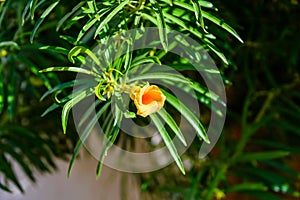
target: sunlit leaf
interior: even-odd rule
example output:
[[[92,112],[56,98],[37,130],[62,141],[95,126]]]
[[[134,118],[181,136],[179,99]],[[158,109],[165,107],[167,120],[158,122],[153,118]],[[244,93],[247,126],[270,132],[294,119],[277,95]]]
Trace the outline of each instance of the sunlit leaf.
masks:
[[[96,30],[94,37],[94,38],[97,37],[97,36],[103,28],[104,26],[108,24],[111,19],[116,15],[117,15],[119,11],[121,11],[124,7],[125,6],[131,1],[129,0],[125,0],[112,10],[105,18],[105,19],[102,20],[100,24]]]
[[[157,26],[159,33],[160,40],[163,47],[166,52],[168,49],[168,41],[166,25],[164,18],[165,18],[162,11],[160,6],[159,5],[156,0],[150,0],[151,3],[153,7],[151,8],[154,10],[156,17],[157,22]]]
[[[75,57],[81,53],[83,53],[89,56],[89,58],[90,58],[95,62],[97,66],[101,68],[101,65],[99,60],[95,54],[90,50],[89,49],[82,46],[76,46],[70,50],[68,54],[68,59],[73,63],[75,63],[75,61],[73,57]]]
[[[66,66],[62,67],[51,67],[38,71],[42,73],[45,72],[50,72],[57,71],[74,72],[81,73],[94,76],[97,77],[101,77],[100,75],[92,71],[82,68],[76,67],[71,67]]]

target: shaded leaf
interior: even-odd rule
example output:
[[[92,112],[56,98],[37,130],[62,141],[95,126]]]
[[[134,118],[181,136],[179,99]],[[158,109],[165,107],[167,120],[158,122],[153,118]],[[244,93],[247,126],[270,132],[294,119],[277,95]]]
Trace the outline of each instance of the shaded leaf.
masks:
[[[49,6],[43,13],[36,23],[31,33],[30,38],[30,42],[33,43],[33,39],[35,35],[37,30],[44,20],[57,5],[59,2],[59,0],[56,1]]]
[[[182,161],[172,140],[169,135],[164,126],[157,115],[155,114],[151,114],[150,117],[156,126],[158,131],[159,131],[161,136],[162,136],[163,140],[165,143],[167,147],[175,161],[177,165],[183,174],[185,174],[184,166],[183,165]]]

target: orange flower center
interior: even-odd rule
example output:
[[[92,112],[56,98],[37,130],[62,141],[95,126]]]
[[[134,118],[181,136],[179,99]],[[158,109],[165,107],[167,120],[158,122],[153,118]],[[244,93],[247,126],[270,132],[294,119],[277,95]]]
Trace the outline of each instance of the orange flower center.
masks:
[[[143,94],[142,99],[142,103],[147,105],[148,104],[149,104],[154,101],[160,101],[161,99],[161,93],[157,91],[151,91],[151,90]]]

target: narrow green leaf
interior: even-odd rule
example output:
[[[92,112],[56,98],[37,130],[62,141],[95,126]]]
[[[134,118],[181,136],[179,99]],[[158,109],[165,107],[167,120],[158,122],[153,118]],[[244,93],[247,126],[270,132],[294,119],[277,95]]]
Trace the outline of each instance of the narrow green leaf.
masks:
[[[28,17],[28,13],[31,2],[30,0],[26,5],[24,9],[23,10],[21,20],[22,18],[21,23],[22,27],[23,26],[27,17]]]
[[[188,146],[187,145],[186,141],[181,131],[172,117],[164,108],[161,108],[158,112],[158,113],[161,117],[167,124],[172,130],[180,140],[183,144],[184,146]]]
[[[5,99],[4,94],[4,81],[2,73],[2,69],[3,67],[0,62],[0,114],[1,114],[4,107],[4,97]]]
[[[214,6],[211,2],[200,0],[199,1],[199,5],[203,7],[210,8],[214,8]],[[173,4],[174,2],[174,5],[177,5],[183,2],[179,1],[169,0],[161,0],[163,1],[169,4],[170,4],[170,1],[172,6]],[[184,4],[182,5],[186,5],[190,7],[192,7],[188,4]],[[185,8],[188,9],[188,7]]]
[[[34,20],[34,16],[36,5],[38,1],[39,0],[31,0],[30,3],[30,10],[31,20]]]
[[[244,43],[243,41],[235,30],[230,26],[222,20],[221,20],[213,15],[207,12],[203,11],[202,10],[203,17],[209,20],[218,25],[224,29],[235,37],[242,43]]]
[[[31,33],[30,38],[30,42],[33,43],[33,39],[37,30],[44,20],[57,5],[58,4],[60,0],[58,0],[56,1],[49,6],[43,13],[36,23]]]
[[[95,16],[95,17],[90,19],[83,27],[79,33],[77,37],[77,42],[80,41],[80,40],[91,27],[98,21],[101,21],[99,20],[111,10],[107,8],[103,8],[105,9],[101,9]]]
[[[227,59],[223,53],[219,50],[220,49],[216,47],[215,44],[212,43],[209,39],[205,38],[203,40],[209,49],[213,51],[227,66],[229,64]]]
[[[22,187],[13,170],[13,168],[11,164],[6,157],[2,154],[1,156],[0,154],[0,163],[1,163],[0,167],[1,171],[4,171],[4,175],[5,173],[7,179],[13,182],[16,187],[23,193],[24,191]]]
[[[177,150],[164,126],[157,115],[155,114],[151,114],[150,117],[156,126],[166,145],[171,154],[175,161],[177,165],[183,174],[185,174],[185,172],[183,164],[181,159],[179,155],[178,154]]]
[[[123,9],[125,5],[126,6],[130,1],[131,0],[126,0],[121,3],[108,14],[106,18],[102,21],[96,30],[94,37],[95,39],[105,25],[107,25],[110,20],[116,15],[117,15],[119,11]]]
[[[16,42],[12,41],[2,41],[4,42],[0,42],[0,47],[9,46],[14,47],[16,49],[20,50],[20,47]]]
[[[176,24],[180,26],[186,30],[187,30],[196,36],[204,42],[204,46],[205,46],[214,52],[224,63],[228,65],[228,62],[224,54],[208,39],[200,32],[196,29],[192,27],[188,27],[185,22],[181,20],[177,17],[174,16],[167,13],[164,13],[164,15],[171,23]]]
[[[45,93],[43,95],[40,99],[40,101],[41,101],[46,98],[46,97],[52,93],[57,92],[55,91],[63,90],[63,89],[79,85],[84,84],[90,82],[94,82],[93,80],[89,79],[80,79],[78,80],[74,80],[57,85],[51,89],[49,90]]]
[[[203,17],[211,21],[221,27],[228,32],[238,39],[239,41],[243,43],[243,41],[239,36],[235,30],[222,20],[221,20],[213,15],[207,12],[203,11],[202,12]],[[179,1],[175,1],[174,4],[179,6],[185,9],[189,10],[193,12],[195,12],[194,7],[190,5]],[[204,1],[199,1],[200,5]]]
[[[181,82],[188,84],[190,84],[190,82],[185,79],[182,75],[174,74],[175,73],[159,72],[154,72],[150,73],[140,74],[139,76],[131,77],[127,80],[128,83],[142,80],[154,80],[152,79],[157,80],[155,79],[162,80],[168,80],[176,82],[178,81]]]
[[[248,191],[254,190],[259,191],[267,191],[268,189],[268,188],[265,184],[261,183],[243,183],[241,184],[236,185],[229,187],[230,188],[226,189],[226,192],[231,192]]]
[[[82,68],[76,67],[72,67],[65,66],[61,67],[51,67],[38,71],[42,73],[45,72],[61,71],[70,72],[74,72],[86,74],[91,75],[97,77],[101,77],[100,75],[95,73],[95,72]]]
[[[164,18],[165,18],[163,14],[162,10],[160,6],[156,0],[150,0],[150,4],[151,3],[153,7],[152,8],[154,11],[156,16],[158,31],[159,31],[159,35],[161,43],[165,51],[169,50],[168,49],[168,41],[166,25]]]
[[[106,142],[103,147],[103,149],[100,156],[100,159],[99,159],[96,171],[96,178],[99,178],[101,174],[103,163],[104,160],[106,156],[108,151],[115,141],[119,133],[119,125],[115,125],[117,126],[113,126],[111,133],[107,138]]]
[[[207,135],[206,136],[206,131],[205,129],[195,114],[187,107],[180,101],[175,97],[169,93],[162,89],[161,89],[163,93],[166,97],[166,101],[169,103],[177,110],[182,114],[182,116],[186,118],[187,120],[192,126],[196,131],[196,133],[198,137],[203,139],[205,142],[209,144],[210,142]]]
[[[101,103],[102,103],[102,101],[98,99],[85,111],[85,112],[82,116],[79,123],[78,122],[78,127],[82,127],[82,126],[93,113],[98,105]]]
[[[15,162],[18,163],[21,168],[27,176],[28,177],[29,177],[31,181],[35,181],[35,179],[33,175],[33,173],[28,164],[24,161],[24,157],[23,157],[18,153],[16,152],[14,148],[10,147],[9,145],[1,144],[0,149],[8,154],[13,158],[14,158]]]
[[[93,18],[89,20],[83,27],[79,33],[77,37],[76,41],[79,41],[90,28],[99,20],[97,18]]]
[[[103,148],[100,155],[96,171],[96,177],[99,178],[102,170],[103,162],[106,156],[108,151],[115,141],[120,131],[120,126],[122,119],[122,114],[121,110],[117,107],[115,107],[115,116],[114,120],[111,116],[108,116],[107,123],[105,121],[103,124],[105,135],[104,137],[106,137],[103,143]]]
[[[1,183],[0,184],[0,189],[7,192],[12,193],[12,191],[6,186]]]
[[[266,152],[250,153],[245,153],[239,157],[237,159],[238,162],[250,162],[255,160],[259,161],[264,160],[268,160],[280,158],[288,156],[291,153],[287,151],[268,151],[270,152]]]
[[[71,16],[87,2],[84,1],[79,2],[74,8],[73,6],[73,8],[69,13],[65,14],[63,18],[57,23],[57,26],[56,31],[58,31],[64,22]]]
[[[0,27],[1,29],[2,22],[6,13],[8,9],[9,7],[10,9],[11,3],[14,1],[7,1],[2,4],[0,4],[0,5],[4,5],[4,6],[1,11],[0,14]]]
[[[66,103],[63,108],[61,117],[62,123],[63,133],[66,134],[67,123],[68,119],[69,113],[72,107],[85,98],[89,96],[94,93],[90,90],[92,89],[88,89],[88,90],[82,92]]]
[[[85,142],[89,135],[91,131],[95,125],[98,121],[98,120],[105,111],[106,111],[110,104],[110,102],[106,102],[97,113],[95,117],[91,120],[85,128],[76,145],[68,168],[68,177],[69,177],[73,167],[75,160],[77,157],[79,153],[81,148]],[[93,109],[95,109],[95,105],[91,105],[93,106]]]
[[[206,33],[208,33],[205,28],[203,17],[200,3],[202,1],[196,0],[192,0],[192,3],[194,8],[195,16],[197,21],[196,22],[201,28],[202,26],[203,31]]]
[[[90,50],[89,49],[82,46],[76,46],[70,50],[68,54],[68,58],[74,65],[75,61],[73,57],[76,57],[79,53],[83,53],[87,55],[95,62],[98,67],[101,67],[100,61],[94,53]]]
[[[54,51],[58,53],[60,53],[64,55],[68,55],[69,51],[68,49],[62,47],[54,46],[43,46],[38,49],[43,50],[47,50]]]
[[[53,104],[44,111],[41,115],[41,117],[43,117],[49,113],[50,112],[60,107],[59,104],[53,103],[55,104]]]
[[[137,59],[135,59],[132,61],[131,68],[137,67],[144,64],[149,63],[156,63],[160,65],[161,65],[160,59],[158,57],[154,56],[146,56],[148,57],[144,57]]]
[[[7,97],[8,111],[10,120],[12,120],[14,116],[15,106],[15,91],[16,77],[16,73],[15,66],[11,66],[10,75],[10,83],[8,84],[7,91]]]

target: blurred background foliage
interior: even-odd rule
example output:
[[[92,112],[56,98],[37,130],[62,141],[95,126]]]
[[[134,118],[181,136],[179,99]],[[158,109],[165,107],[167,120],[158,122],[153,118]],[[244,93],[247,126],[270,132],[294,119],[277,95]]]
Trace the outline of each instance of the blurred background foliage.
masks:
[[[182,157],[187,172],[185,176],[181,174],[175,164],[161,170],[139,176],[142,193],[146,199],[284,199],[298,199],[300,195],[299,175],[300,167],[299,163],[300,111],[300,82],[299,71],[300,39],[298,35],[300,30],[300,5],[297,0],[243,1],[213,1],[219,12],[212,12],[234,28],[245,42],[242,44],[208,20],[204,20],[207,29],[218,37],[214,42],[227,59],[229,64],[224,63],[224,59],[216,54],[212,54],[226,81],[228,115],[223,133],[217,145],[205,160],[198,160],[198,153],[201,143],[195,141]],[[63,29],[56,31],[57,24],[73,8],[81,5],[76,2],[61,1],[47,18],[43,17],[43,12],[59,1],[7,1],[0,3],[0,124],[0,188],[8,192],[12,184],[22,190],[22,185],[14,171],[16,162],[29,178],[34,181],[34,172],[51,172],[55,167],[53,156],[64,158],[73,148],[73,142],[77,139],[75,131],[69,125],[69,134],[64,135],[60,127],[60,111],[54,111],[43,117],[39,117],[52,102],[51,97],[39,103],[40,97],[50,88],[61,82],[72,80],[73,74],[42,74],[37,72],[46,66],[67,64],[69,62],[64,54],[74,46],[82,43],[75,42],[77,35],[86,23],[83,19],[88,14],[82,13],[72,20],[67,20]],[[56,51],[42,51],[38,48],[45,45],[62,46],[65,49],[53,49]],[[93,43],[85,39],[84,45],[92,47]],[[171,27],[178,30],[175,23]]]

